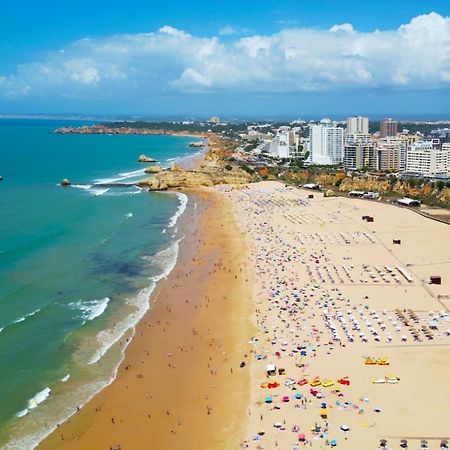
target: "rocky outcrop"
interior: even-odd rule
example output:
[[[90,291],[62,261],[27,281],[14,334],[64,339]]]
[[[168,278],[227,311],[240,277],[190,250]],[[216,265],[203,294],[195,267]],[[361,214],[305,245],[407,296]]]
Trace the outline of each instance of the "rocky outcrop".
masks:
[[[334,191],[330,189],[329,189],[324,192],[324,197],[334,197],[335,195]]]
[[[128,126],[124,123],[116,123],[108,125],[100,124],[89,126],[84,125],[80,127],[62,127],[55,130],[54,132],[60,134],[92,134],[115,135],[167,135],[206,138],[210,133],[206,132],[185,130],[174,130],[162,128],[153,128],[151,123],[144,124],[140,127]]]
[[[156,160],[144,154],[143,154],[139,156],[138,161],[138,162],[145,163],[156,162]]]
[[[195,188],[205,186],[213,186],[219,184],[245,184],[251,181],[251,176],[244,171],[238,168],[234,168],[228,171],[219,165],[209,165],[196,170],[184,170],[178,167],[162,171],[158,173],[154,176],[148,179],[141,180],[137,185],[148,188],[152,191],[182,188]]]
[[[71,185],[71,181],[69,179],[66,178],[64,179],[60,182],[61,187],[62,186],[69,186]]]
[[[145,169],[145,173],[152,174],[158,173],[162,171],[163,170],[161,166],[157,165],[153,165],[155,166],[150,166]]]

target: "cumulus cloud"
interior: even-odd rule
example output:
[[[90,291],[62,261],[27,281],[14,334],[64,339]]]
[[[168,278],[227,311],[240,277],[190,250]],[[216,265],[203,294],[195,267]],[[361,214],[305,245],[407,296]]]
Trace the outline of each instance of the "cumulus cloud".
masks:
[[[335,25],[330,28],[331,33],[332,32],[337,32],[342,31],[350,33],[354,33],[355,31],[352,24],[348,23],[343,23],[345,24]]]
[[[419,16],[395,30],[359,32],[349,23],[337,24],[327,30],[292,27],[269,35],[234,36],[235,29],[230,26],[221,30],[218,36],[200,37],[166,25],[155,32],[148,33],[115,35],[102,38],[82,39],[47,55],[43,60],[21,64],[13,74],[0,73],[0,96],[17,96],[48,95],[81,98],[132,96],[141,98],[177,93],[227,92],[234,93],[296,93],[308,91],[322,92],[355,88],[412,89],[450,89],[450,18],[433,13]],[[228,36],[223,41],[221,35]]]

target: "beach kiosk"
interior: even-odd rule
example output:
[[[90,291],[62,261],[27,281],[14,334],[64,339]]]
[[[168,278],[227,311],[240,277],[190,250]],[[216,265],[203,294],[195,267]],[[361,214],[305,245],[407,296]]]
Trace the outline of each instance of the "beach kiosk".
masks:
[[[276,365],[274,364],[269,364],[266,366],[266,370],[267,376],[275,376],[276,374]]]
[[[434,276],[430,276],[430,284],[442,285],[441,284],[441,276],[437,275],[432,275]]]
[[[408,207],[419,207],[421,206],[421,202],[418,200],[405,197],[397,200],[397,204]]]

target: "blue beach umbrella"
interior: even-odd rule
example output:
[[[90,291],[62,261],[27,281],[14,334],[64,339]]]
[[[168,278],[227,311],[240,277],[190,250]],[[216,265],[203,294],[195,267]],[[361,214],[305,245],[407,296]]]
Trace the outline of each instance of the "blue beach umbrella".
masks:
[[[272,403],[272,397],[268,396],[265,398],[265,403],[269,404]]]
[[[302,398],[302,394],[298,392],[295,394],[295,398],[297,399],[301,399]]]
[[[337,446],[337,441],[334,439],[330,441],[330,446],[333,447]]]

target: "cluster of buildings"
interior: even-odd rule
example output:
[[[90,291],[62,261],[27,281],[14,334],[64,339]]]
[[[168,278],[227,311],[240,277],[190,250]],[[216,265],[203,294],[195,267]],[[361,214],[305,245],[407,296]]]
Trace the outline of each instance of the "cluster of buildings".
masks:
[[[292,123],[288,126],[282,126],[271,133],[264,130],[264,126],[248,130],[247,138],[259,140],[257,151],[281,159],[302,157],[308,164],[321,165],[343,165],[346,171],[379,171],[401,173],[410,176],[420,176],[432,178],[448,178],[450,174],[450,129],[434,130],[426,138],[420,133],[413,134],[406,130],[399,131],[397,122],[391,118],[381,121],[379,131],[370,134],[368,117],[357,116],[348,118],[346,122],[335,122],[325,118],[317,123],[298,121]]]

